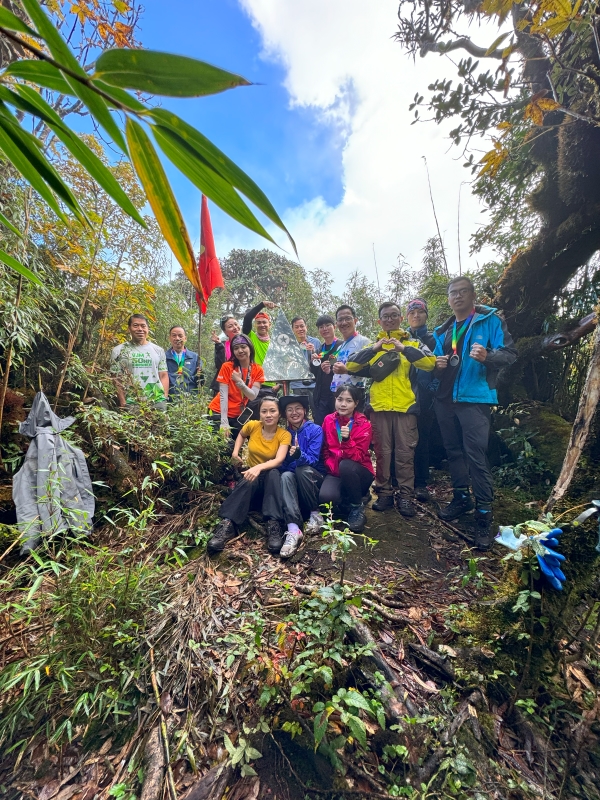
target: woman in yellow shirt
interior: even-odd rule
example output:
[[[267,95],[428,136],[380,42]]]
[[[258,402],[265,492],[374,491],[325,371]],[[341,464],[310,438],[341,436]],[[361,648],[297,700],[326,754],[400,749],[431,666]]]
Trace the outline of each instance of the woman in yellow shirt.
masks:
[[[246,440],[248,444],[248,467],[245,471],[242,479],[222,504],[218,514],[221,519],[207,545],[207,551],[211,555],[222,551],[228,541],[236,536],[238,526],[244,523],[252,506],[262,502],[262,512],[267,521],[268,548],[271,553],[278,554],[283,544],[282,523],[284,518],[282,505],[281,476],[278,468],[284,461],[291,443],[291,434],[278,425],[280,414],[277,400],[272,397],[264,397],[261,402],[259,412],[261,420],[246,422],[237,437],[232,456],[233,463],[241,463],[240,452]]]

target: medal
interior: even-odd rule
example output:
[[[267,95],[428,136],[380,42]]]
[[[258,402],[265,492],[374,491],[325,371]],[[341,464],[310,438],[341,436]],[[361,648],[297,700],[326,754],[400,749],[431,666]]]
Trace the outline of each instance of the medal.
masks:
[[[455,367],[459,365],[460,361],[460,357],[458,354],[458,343],[460,339],[469,327],[475,313],[474,309],[468,318],[463,323],[460,329],[457,332],[457,324],[455,319],[453,327],[451,345],[453,353],[450,357],[448,362],[451,367]]]
[[[329,360],[331,364],[334,364],[337,360],[337,356],[332,354],[333,355],[329,355]]]
[[[312,365],[315,367],[319,367],[321,364],[322,363],[320,358],[316,357],[315,356],[312,360]]]

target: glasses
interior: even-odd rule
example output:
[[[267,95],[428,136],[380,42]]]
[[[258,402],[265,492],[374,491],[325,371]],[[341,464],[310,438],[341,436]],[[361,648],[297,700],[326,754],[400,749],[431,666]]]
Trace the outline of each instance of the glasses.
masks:
[[[338,323],[343,322],[353,322],[354,318],[351,316],[345,316],[341,317],[338,317],[337,320]]]
[[[400,314],[396,312],[393,312],[389,314],[385,314],[381,315],[381,320],[384,321],[391,321],[396,320],[401,318]]]
[[[461,297],[465,296],[472,291],[470,287],[466,287],[459,290],[452,290],[448,292],[448,296],[452,298]]]

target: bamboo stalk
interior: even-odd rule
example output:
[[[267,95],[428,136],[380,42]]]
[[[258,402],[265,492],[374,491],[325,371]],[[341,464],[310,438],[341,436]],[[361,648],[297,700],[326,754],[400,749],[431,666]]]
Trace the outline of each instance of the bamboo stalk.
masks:
[[[81,304],[77,321],[74,331],[69,335],[64,365],[60,375],[56,392],[53,409],[56,412],[57,405],[75,343],[77,339],[83,316],[91,292],[91,288],[93,281],[93,272],[100,245],[100,238],[104,221],[104,217],[99,226],[92,258],[89,270],[87,287]]]
[[[160,710],[160,729],[163,745],[165,757],[167,780],[167,784],[171,800],[177,800],[177,793],[175,785],[174,778],[170,762],[170,756],[167,727],[164,714],[161,707],[160,696],[155,670],[154,657],[154,649],[150,647],[151,681],[157,705]]]

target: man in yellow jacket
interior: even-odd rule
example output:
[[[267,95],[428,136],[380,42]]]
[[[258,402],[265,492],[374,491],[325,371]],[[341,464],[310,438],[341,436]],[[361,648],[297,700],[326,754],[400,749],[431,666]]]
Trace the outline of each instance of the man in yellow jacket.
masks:
[[[399,512],[408,518],[415,515],[413,502],[414,484],[414,453],[418,440],[417,419],[418,409],[415,368],[431,372],[435,367],[436,359],[428,348],[400,328],[402,317],[398,305],[392,302],[385,302],[378,308],[379,322],[382,329],[376,342],[352,355],[346,365],[349,373],[359,373],[371,377],[370,403],[372,410],[370,417],[373,430],[373,441],[376,458],[376,486],[379,491],[379,499],[372,506],[375,511],[383,511],[394,506],[394,493],[390,476],[392,455],[395,454],[395,470],[398,487],[397,503]]]

